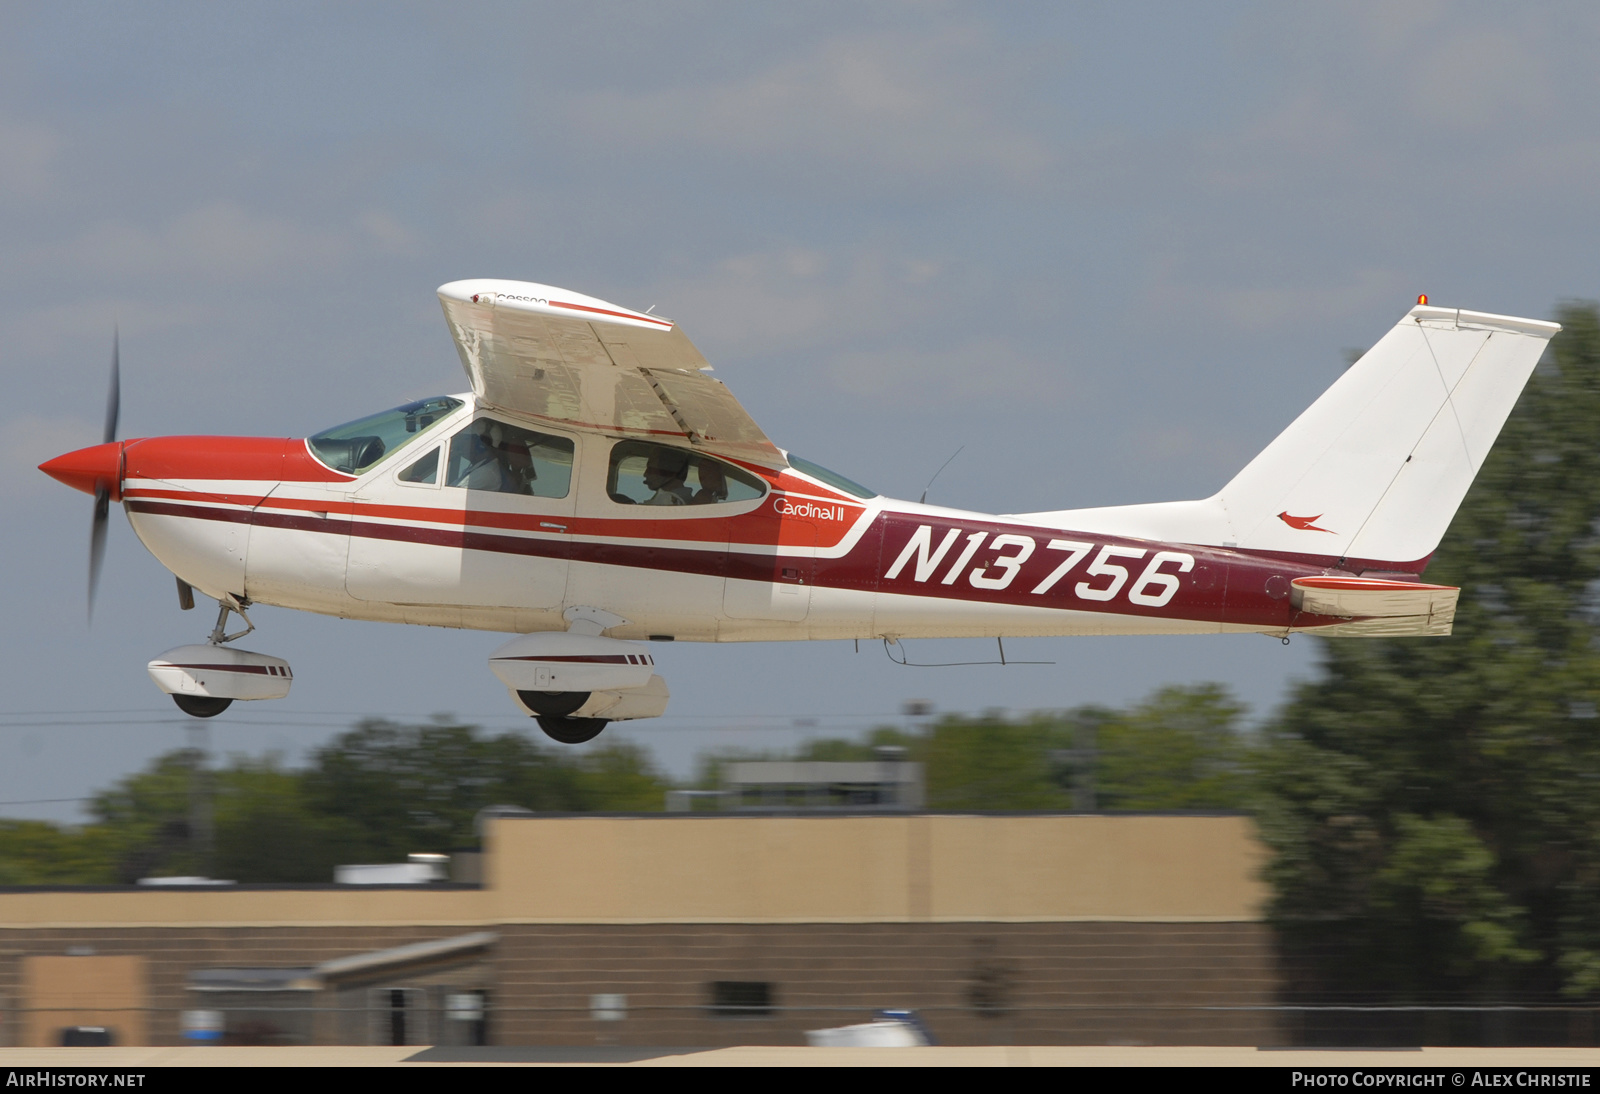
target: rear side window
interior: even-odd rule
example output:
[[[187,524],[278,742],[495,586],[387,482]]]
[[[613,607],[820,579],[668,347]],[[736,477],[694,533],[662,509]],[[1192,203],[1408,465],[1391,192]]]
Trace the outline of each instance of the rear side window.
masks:
[[[764,496],[765,487],[757,477],[728,463],[691,450],[641,441],[621,441],[612,448],[608,469],[607,490],[612,500],[618,503],[664,506],[707,505],[754,500]]]
[[[570,491],[574,456],[574,442],[567,438],[543,433],[481,416],[452,438],[448,455],[446,485],[476,490],[555,498],[566,497]]]

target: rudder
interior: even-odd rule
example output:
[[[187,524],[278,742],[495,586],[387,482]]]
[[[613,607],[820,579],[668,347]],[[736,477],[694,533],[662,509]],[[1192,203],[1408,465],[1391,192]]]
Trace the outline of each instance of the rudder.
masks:
[[[1215,496],[1237,531],[1239,548],[1407,563],[1421,562],[1436,549],[1551,336],[1561,329],[1553,323],[1418,305]]]

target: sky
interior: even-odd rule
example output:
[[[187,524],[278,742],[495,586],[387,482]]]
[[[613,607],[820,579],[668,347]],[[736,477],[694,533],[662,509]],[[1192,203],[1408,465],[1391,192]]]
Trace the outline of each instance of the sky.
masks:
[[[44,459],[98,440],[113,329],[121,330],[123,437],[186,433],[298,436],[411,399],[467,387],[433,290],[460,277],[501,277],[549,283],[676,319],[775,442],[893,496],[915,498],[953,451],[928,500],[995,513],[1208,496],[1425,294],[1436,304],[1544,318],[1563,299],[1599,297],[1600,10],[1589,4],[1411,3],[787,3],[0,5],[0,442],[5,653],[0,666],[0,815],[76,819],[81,799],[196,732],[146,677],[146,661],[211,629],[209,611],[179,612],[173,582],[116,513],[93,624],[84,606],[91,502],[34,470]],[[677,644],[654,651],[674,695],[666,718],[608,728],[683,776],[705,748],[772,750],[901,719],[910,698],[950,713],[1132,703],[1164,684],[1222,681],[1262,719],[1317,667],[1315,641],[1220,637],[1017,640],[1006,653],[1052,665],[912,670],[850,643]],[[288,700],[240,705],[202,729],[216,752],[302,756],[361,716],[454,716],[497,730],[536,732],[486,668],[500,635],[350,622],[261,607],[248,647],[289,658],[297,675]],[[988,652],[981,643],[928,642],[912,650],[922,660],[968,660]]]

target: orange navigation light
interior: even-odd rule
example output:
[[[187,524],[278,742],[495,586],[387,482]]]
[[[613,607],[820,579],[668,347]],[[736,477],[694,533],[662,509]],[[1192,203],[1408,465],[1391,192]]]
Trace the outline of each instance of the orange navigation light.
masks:
[[[1420,294],[1417,299],[1417,304],[1420,306],[1426,306],[1428,303],[1428,299],[1426,294]]]

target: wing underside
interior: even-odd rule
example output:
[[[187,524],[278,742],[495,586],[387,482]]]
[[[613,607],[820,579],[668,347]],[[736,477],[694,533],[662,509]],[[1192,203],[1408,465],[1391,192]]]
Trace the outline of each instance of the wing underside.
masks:
[[[612,434],[686,444],[720,455],[773,468],[786,467],[786,460],[725,386],[707,374],[710,366],[684,333],[670,321],[548,286],[506,281],[475,280],[449,283],[438,290],[445,315],[475,393],[484,402],[509,413]]]

